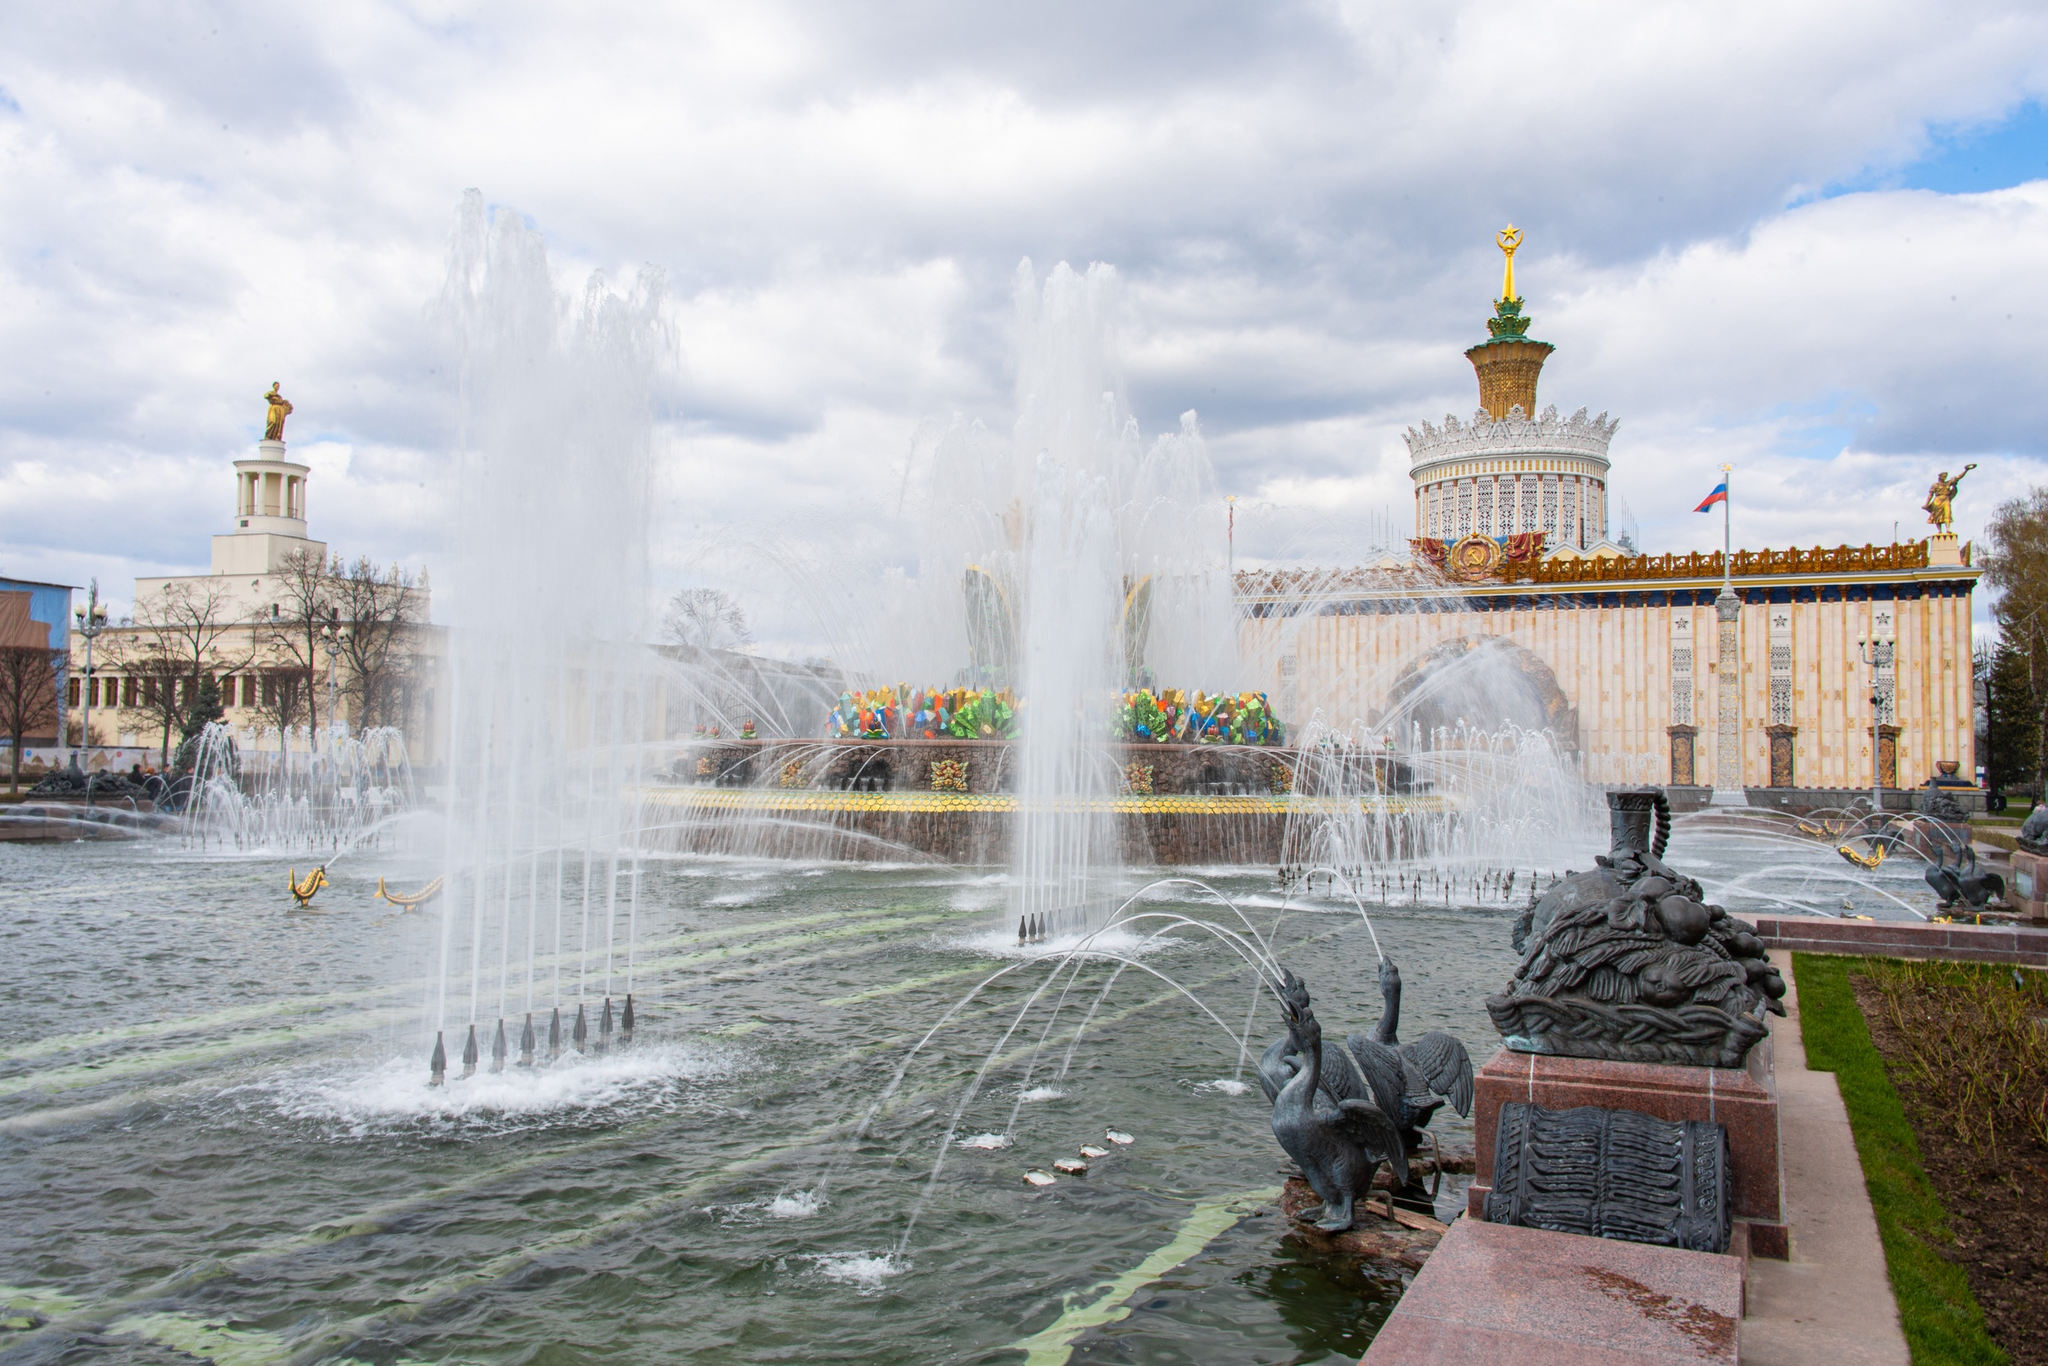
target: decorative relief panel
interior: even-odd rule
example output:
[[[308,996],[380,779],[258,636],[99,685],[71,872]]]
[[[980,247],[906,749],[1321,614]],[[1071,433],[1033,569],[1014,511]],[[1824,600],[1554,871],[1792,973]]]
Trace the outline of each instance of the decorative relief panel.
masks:
[[[1872,631],[1874,639],[1875,670],[1876,720],[1880,725],[1896,726],[1896,676],[1895,609],[1890,602],[1873,602]]]
[[[1538,529],[1538,497],[1539,481],[1534,475],[1522,477],[1520,484],[1520,530],[1525,533],[1532,532]]]
[[[1671,720],[1674,725],[1691,726],[1694,720],[1694,651],[1691,613],[1687,610],[1674,614],[1671,621],[1670,667],[1671,679]]]
[[[1493,522],[1496,481],[1492,479],[1484,479],[1479,482],[1477,492],[1478,534],[1493,536]]]
[[[1673,785],[1690,786],[1697,783],[1696,757],[1695,753],[1696,729],[1690,725],[1675,725],[1668,728],[1671,749],[1670,758],[1670,781]]]
[[[1793,716],[1793,650],[1791,625],[1792,609],[1788,604],[1774,604],[1769,609],[1768,623],[1769,645],[1768,665],[1769,673],[1769,696],[1768,722],[1770,726],[1784,727],[1792,725]]]
[[[1786,788],[1796,786],[1794,766],[1796,727],[1780,724],[1774,724],[1766,728],[1770,776],[1769,783],[1771,787]]]

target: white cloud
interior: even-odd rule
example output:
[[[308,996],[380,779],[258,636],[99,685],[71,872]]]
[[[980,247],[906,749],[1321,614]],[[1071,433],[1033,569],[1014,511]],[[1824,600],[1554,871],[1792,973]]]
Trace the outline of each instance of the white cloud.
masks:
[[[921,422],[1008,418],[1010,277],[1018,258],[1115,261],[1126,283],[1119,337],[1132,405],[1149,431],[1198,409],[1221,486],[1244,497],[1240,550],[1331,562],[1399,532],[1409,513],[1403,427],[1476,402],[1465,361],[1499,279],[1490,232],[1511,217],[1530,232],[1519,271],[1539,335],[1556,343],[1544,398],[1620,416],[1615,479],[1653,545],[1687,549],[1715,538],[1688,510],[1724,459],[1739,464],[1742,535],[1753,542],[1878,539],[1910,528],[1931,470],[1980,461],[1960,505],[1965,532],[2043,472],[2042,408],[2023,340],[2043,267],[2048,185],[1966,197],[1890,191],[1815,200],[1817,189],[1912,160],[1933,128],[1988,121],[2048,90],[2048,14],[2019,4],[1357,4],[1060,4],[1000,12],[908,1],[860,7],[762,4],[16,6],[0,29],[0,570],[76,581],[200,567],[226,518],[230,463],[257,435],[257,393],[277,378],[298,405],[291,435],[321,454],[310,498],[315,532],[346,553],[432,564],[440,554],[451,403],[424,321],[457,196],[471,184],[533,216],[567,290],[597,267],[621,282],[648,261],[669,273],[680,353],[656,521],[663,578],[710,574],[721,540],[802,537],[820,559],[884,555],[890,485]],[[797,615],[769,606],[790,649],[806,640]]]

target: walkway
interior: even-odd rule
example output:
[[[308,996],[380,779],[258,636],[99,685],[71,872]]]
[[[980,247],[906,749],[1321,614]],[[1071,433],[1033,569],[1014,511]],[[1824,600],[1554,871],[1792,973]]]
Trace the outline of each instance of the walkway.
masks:
[[[1833,1073],[1807,1071],[1789,953],[1771,952],[1790,989],[1785,1001],[1789,1016],[1773,1025],[1787,1222],[1791,1240],[1791,1261],[1752,1260],[1749,1265],[1746,1314],[1740,1329],[1740,1361],[1759,1366],[1908,1366],[1910,1358],[1889,1284],[1882,1248],[1845,1109]]]

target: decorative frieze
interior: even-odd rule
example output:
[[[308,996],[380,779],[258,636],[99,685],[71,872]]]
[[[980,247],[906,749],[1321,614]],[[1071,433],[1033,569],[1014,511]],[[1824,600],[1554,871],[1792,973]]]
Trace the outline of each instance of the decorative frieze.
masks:
[[[1589,456],[1605,461],[1619,419],[1610,419],[1606,413],[1590,418],[1583,406],[1568,419],[1560,419],[1553,404],[1533,420],[1517,410],[1496,421],[1484,408],[1477,411],[1469,425],[1448,414],[1442,427],[1425,422],[1404,434],[1414,464],[1463,456],[1503,456],[1511,454],[1547,454]]]

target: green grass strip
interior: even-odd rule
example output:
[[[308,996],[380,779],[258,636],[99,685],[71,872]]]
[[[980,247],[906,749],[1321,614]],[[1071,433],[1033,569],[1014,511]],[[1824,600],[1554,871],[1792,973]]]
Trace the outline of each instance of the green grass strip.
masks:
[[[1926,1175],[1917,1141],[1850,986],[1850,973],[1866,969],[1871,960],[1800,952],[1793,955],[1802,1035],[1809,1069],[1836,1073],[1877,1222],[1903,1330],[1916,1366],[1994,1366],[2010,1360],[1991,1339],[1962,1268],[1944,1257],[1940,1249],[1953,1243],[1944,1207]]]

